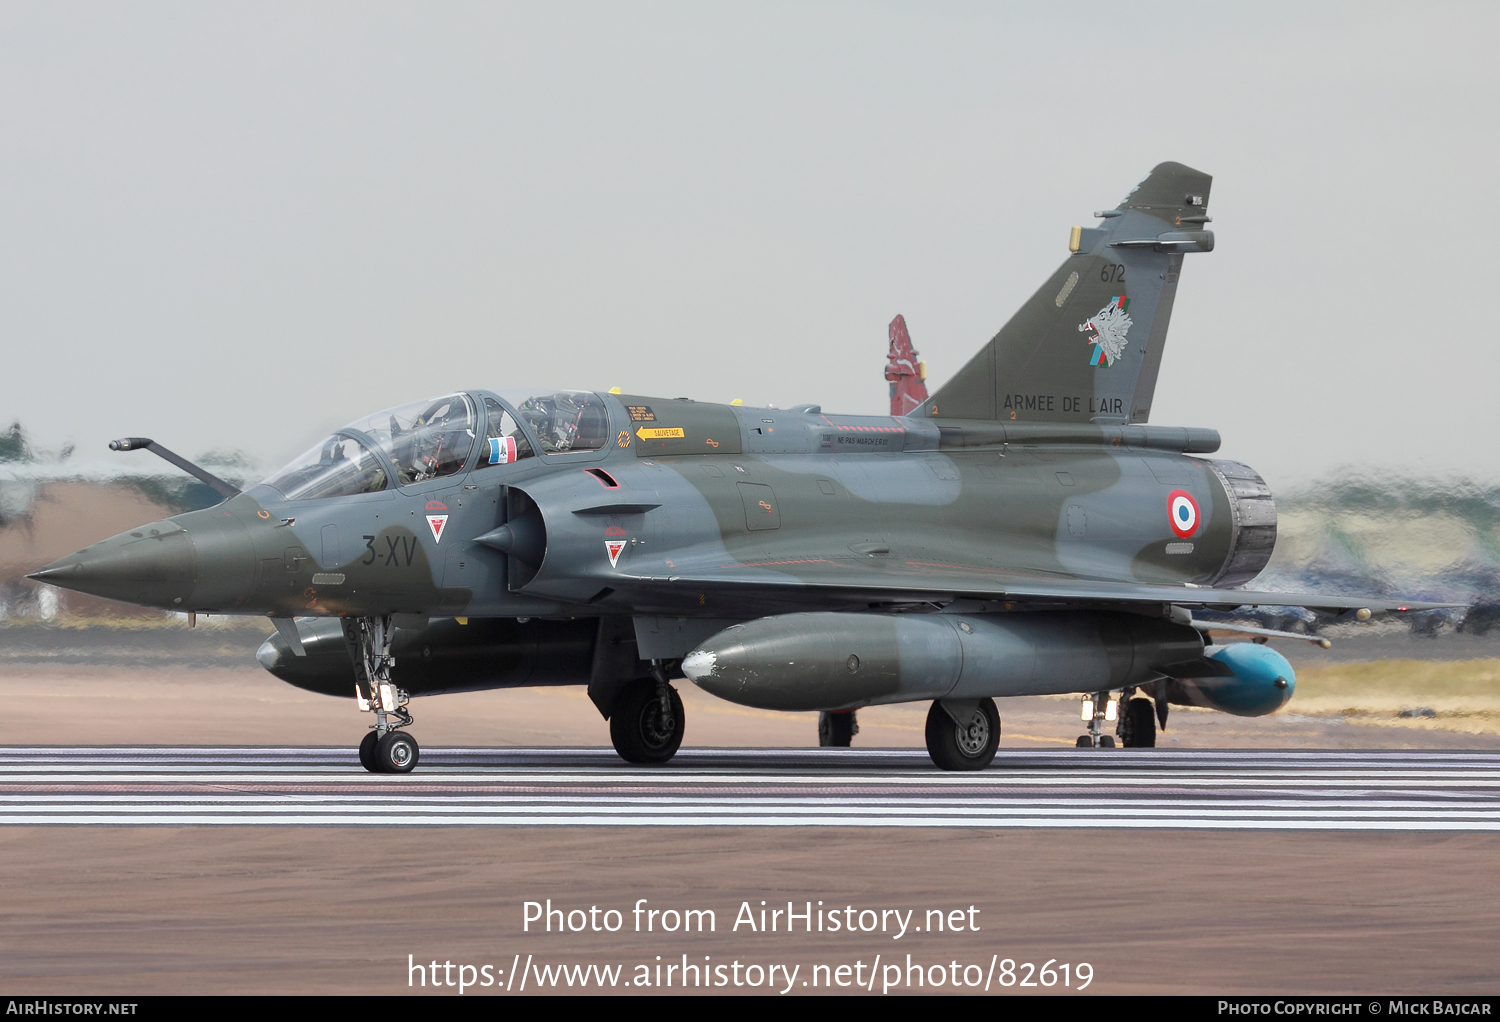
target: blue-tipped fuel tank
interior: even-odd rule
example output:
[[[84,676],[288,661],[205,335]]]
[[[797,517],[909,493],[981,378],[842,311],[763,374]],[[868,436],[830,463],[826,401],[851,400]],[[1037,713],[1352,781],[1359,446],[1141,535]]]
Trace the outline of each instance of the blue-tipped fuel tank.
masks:
[[[1242,642],[1219,646],[1212,645],[1205,648],[1204,655],[1232,672],[1230,676],[1172,680],[1168,684],[1168,698],[1171,703],[1201,706],[1240,716],[1263,716],[1279,710],[1291,699],[1295,688],[1295,672],[1284,656],[1268,646],[1250,642]]]

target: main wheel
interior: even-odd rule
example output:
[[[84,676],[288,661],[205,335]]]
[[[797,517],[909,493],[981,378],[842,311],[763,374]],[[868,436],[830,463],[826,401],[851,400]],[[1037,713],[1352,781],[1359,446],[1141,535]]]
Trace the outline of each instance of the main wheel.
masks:
[[[388,731],[377,743],[375,757],[379,772],[400,773],[409,773],[417,764],[420,753],[418,744],[412,736],[402,731]]]
[[[358,750],[360,764],[369,772],[380,772],[380,768],[376,758],[376,749],[380,736],[373,728],[367,732],[360,744]]]
[[[685,730],[684,709],[680,696],[674,688],[668,686],[671,720],[664,720],[656,680],[643,677],[632,682],[619,693],[610,720],[610,733],[616,752],[630,763],[664,763],[674,756],[681,744]]]
[[[930,757],[939,768],[946,770],[982,770],[991,763],[997,751],[1001,730],[1000,718],[994,700],[985,697],[978,704],[967,722],[960,726],[936,700],[932,704],[926,721],[925,736]]]
[[[1156,738],[1156,713],[1154,704],[1146,698],[1136,698],[1128,701],[1121,719],[1120,734],[1124,748],[1151,748],[1155,746]]]
[[[851,746],[852,739],[858,730],[855,711],[844,712],[820,712],[818,730],[820,747],[830,747],[847,748]]]

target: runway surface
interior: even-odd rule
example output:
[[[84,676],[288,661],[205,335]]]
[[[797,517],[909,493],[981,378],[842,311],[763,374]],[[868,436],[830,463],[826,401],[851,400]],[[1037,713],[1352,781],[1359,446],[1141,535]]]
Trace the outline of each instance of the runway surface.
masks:
[[[707,749],[682,752],[666,767],[635,768],[600,748],[440,748],[423,751],[418,771],[404,776],[366,774],[351,750],[328,748],[138,747],[0,747],[0,825],[551,826],[764,826],[1422,831],[1500,831],[1500,755],[1482,753],[1105,750],[1036,753],[1002,751],[989,770],[971,774],[940,773],[920,750]]]

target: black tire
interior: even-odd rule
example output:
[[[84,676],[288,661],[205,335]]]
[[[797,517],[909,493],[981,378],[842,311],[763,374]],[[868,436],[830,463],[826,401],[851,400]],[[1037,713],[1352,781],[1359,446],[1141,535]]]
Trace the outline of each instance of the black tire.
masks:
[[[851,746],[852,738],[858,733],[858,729],[855,710],[842,712],[820,712],[818,730],[820,747],[847,748]]]
[[[1001,729],[998,711],[992,698],[981,699],[973,717],[966,726],[959,726],[936,700],[931,706],[927,718],[925,732],[926,742],[930,757],[940,769],[955,771],[982,770],[992,762],[997,750]]]
[[[377,742],[375,759],[381,773],[410,773],[419,761],[420,750],[416,740],[409,734],[403,731],[390,731]]]
[[[1119,730],[1123,748],[1154,748],[1156,741],[1156,709],[1151,700],[1144,698],[1133,698],[1126,703]]]
[[[1075,747],[1081,749],[1087,748],[1090,749],[1094,748],[1094,743],[1091,735],[1080,735],[1076,740]]]
[[[380,737],[378,733],[372,729],[366,733],[359,746],[358,751],[360,764],[369,772],[381,772],[376,757],[376,748]]]
[[[655,679],[645,678],[633,681],[618,693],[610,720],[610,733],[615,750],[627,762],[642,764],[666,763],[678,751],[685,732],[685,716],[681,698],[675,689],[668,685],[673,727],[664,728]]]
[[[1099,748],[1115,748],[1115,740],[1114,736],[1106,735],[1102,735],[1099,740]]]

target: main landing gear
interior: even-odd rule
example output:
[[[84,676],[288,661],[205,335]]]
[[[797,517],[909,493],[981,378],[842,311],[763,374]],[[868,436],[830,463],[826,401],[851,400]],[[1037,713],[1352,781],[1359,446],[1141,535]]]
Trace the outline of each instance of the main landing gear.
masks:
[[[371,618],[350,618],[345,620],[345,635],[353,654],[356,677],[356,698],[361,712],[375,712],[377,724],[366,735],[359,745],[359,761],[368,771],[378,773],[408,773],[416,766],[420,756],[420,749],[414,737],[397,729],[410,726],[414,719],[406,707],[410,696],[391,682],[391,670],[395,662],[390,653],[393,629],[391,616]]]
[[[652,661],[653,676],[636,679],[623,688],[616,697],[610,718],[611,739],[618,754],[628,762],[642,764],[665,763],[674,756],[681,744],[685,730],[685,715],[682,701],[676,690],[668,683],[665,665],[660,661]]]
[[[1157,721],[1157,709],[1150,699],[1143,697],[1135,697],[1127,700],[1120,718],[1118,731],[1124,748],[1154,748],[1156,743]]]
[[[939,700],[932,703],[926,720],[925,737],[930,757],[939,768],[952,771],[967,771],[982,770],[991,763],[997,751],[1001,730],[1001,723],[996,705],[991,698],[956,700]]]
[[[853,737],[859,733],[855,710],[830,712],[824,711],[819,713],[818,733],[820,747],[847,748],[851,746]]]

